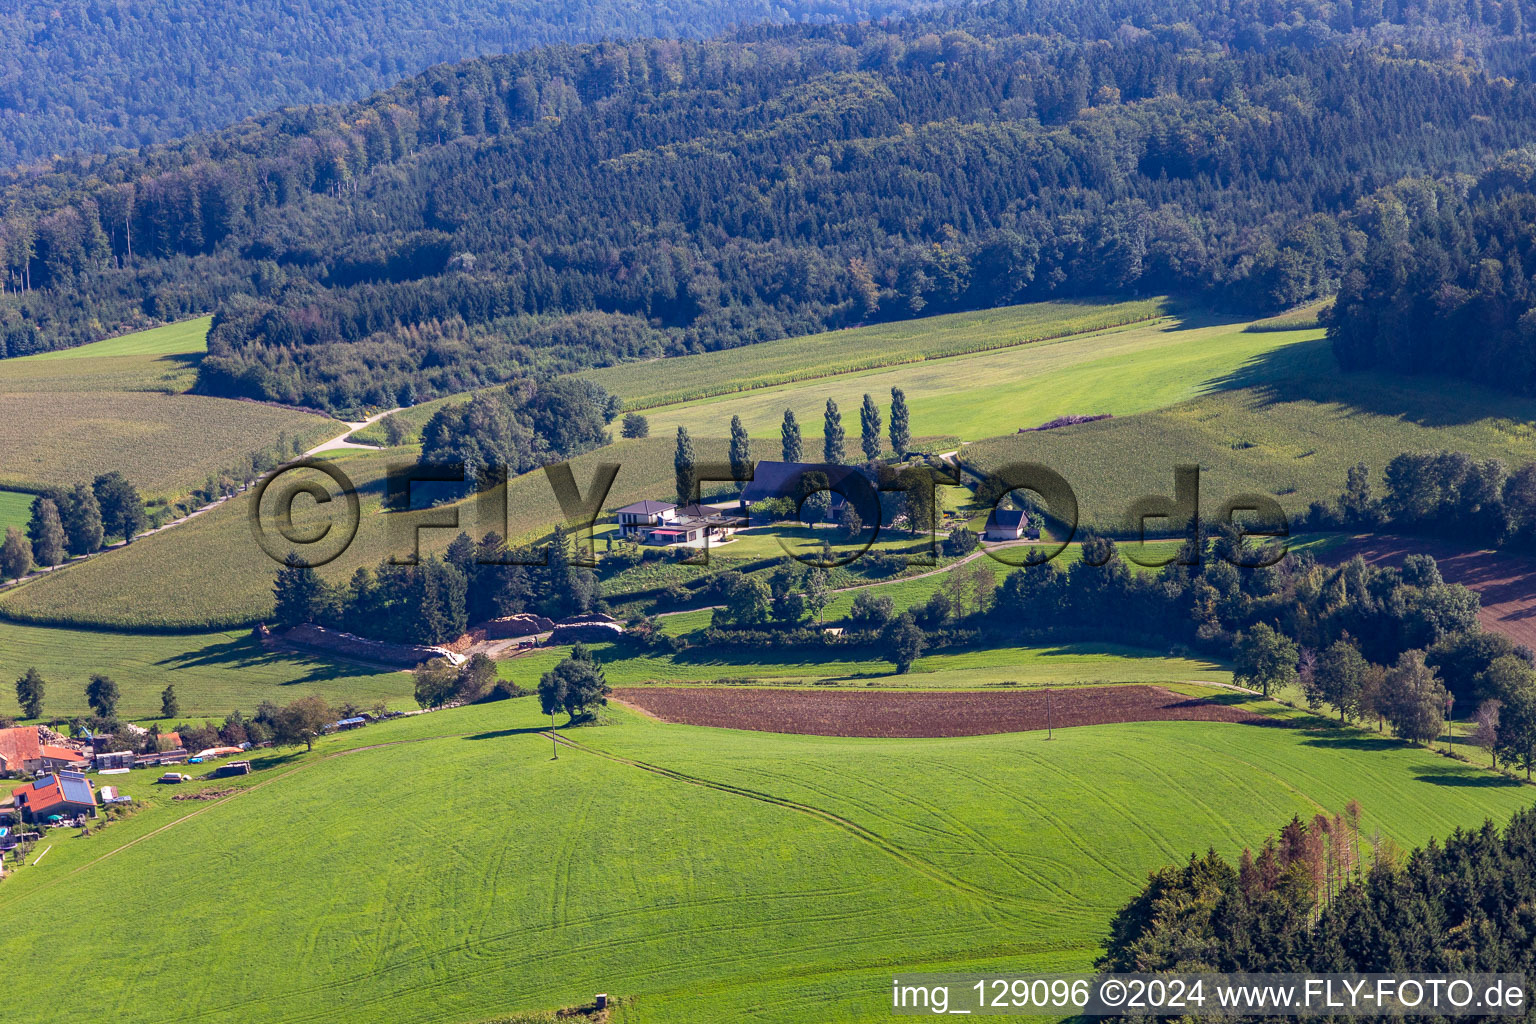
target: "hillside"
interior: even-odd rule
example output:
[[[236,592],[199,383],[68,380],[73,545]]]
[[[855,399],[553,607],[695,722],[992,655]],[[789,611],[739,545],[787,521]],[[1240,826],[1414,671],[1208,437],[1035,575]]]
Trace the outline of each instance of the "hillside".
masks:
[[[522,375],[727,348],[869,322],[1079,295],[1187,293],[1244,310],[1276,310],[1335,290],[1357,247],[1361,204],[1403,175],[1477,173],[1536,132],[1536,87],[1506,75],[1519,23],[1463,30],[1461,13],[1406,13],[1404,26],[1335,11],[1342,29],[1309,21],[1313,8],[1256,15],[1234,0],[1213,5],[1129,0],[1103,7],[1001,3],[923,13],[893,24],[763,28],[708,40],[545,48],[436,68],[358,103],[285,112],[173,145],[73,164],[0,182],[1,334],[9,355],[67,346],[143,322],[217,311],[198,389],[344,412],[409,404]]]
[[[120,4],[102,0],[75,0],[64,5],[27,0],[0,13],[0,167],[166,141],[283,107],[357,99],[435,64],[549,44],[654,36],[707,36],[734,25],[760,22],[853,20],[899,14],[916,5],[900,0],[814,0],[640,3],[633,0],[507,2],[503,0],[453,0],[428,6],[415,0],[327,3],[311,0],[277,5],[237,2],[208,5],[172,0]]]
[[[599,990],[624,1000],[616,1021],[687,1024],[730,1016],[763,1024],[886,1020],[891,971],[947,969],[1084,970],[1098,951],[1110,916],[1156,866],[1211,845],[1229,858],[1291,816],[1361,801],[1367,826],[1407,846],[1528,804],[1528,789],[1468,766],[1361,733],[1180,722],[1101,726],[964,739],[843,740],[666,725],[611,707],[608,727],[561,731],[578,743],[552,761],[535,703],[530,699],[428,715],[323,739],[314,753],[267,754],[222,802],[174,802],[165,790],[130,782],[145,809],[87,839],[56,838],[45,859],[0,885],[0,958],[26,958],[56,920],[89,916],[97,925],[50,951],[57,971],[22,972],[11,984],[20,1005],[48,1005],[52,1024],[74,1024],[125,1011],[135,1023],[245,1021],[258,1003],[265,1021],[400,1021],[465,1022],[586,1002]],[[148,921],[124,892],[173,892],[175,910]],[[124,931],[147,938],[155,955],[122,945]],[[68,979],[84,970],[96,983],[81,988]]]
[[[7,443],[0,450],[0,487],[33,490],[49,485],[68,486],[112,470],[126,473],[150,499],[176,499],[203,484],[209,475],[228,473],[255,452],[284,439],[285,455],[339,433],[339,424],[311,412],[185,393],[194,383],[197,365],[206,351],[207,318],[199,318],[72,349],[52,351],[0,362],[0,420],[8,425]]]

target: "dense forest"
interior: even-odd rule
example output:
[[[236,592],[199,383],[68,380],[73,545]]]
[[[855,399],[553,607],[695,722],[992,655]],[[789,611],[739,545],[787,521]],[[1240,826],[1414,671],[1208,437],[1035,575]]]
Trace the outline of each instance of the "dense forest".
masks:
[[[1329,333],[1340,364],[1347,369],[1386,368],[1399,372],[1456,377],[1523,394],[1536,394],[1536,160],[1536,149],[1526,148],[1509,155],[1479,177],[1406,181],[1387,191],[1359,218],[1371,242],[1348,269],[1330,318]]]
[[[217,309],[201,390],[346,411],[421,400],[479,385],[632,358],[719,348],[862,322],[1074,294],[1179,291],[1237,308],[1272,309],[1335,290],[1372,243],[1352,213],[1406,176],[1475,174],[1534,136],[1536,117],[1520,3],[1252,4],[1011,2],[941,10],[894,23],[753,28],[708,41],[645,41],[552,47],[433,69],[363,103],[274,114],[215,134],[114,157],[80,158],[0,181],[0,342],[6,355],[72,345],[136,324]]]
[[[1491,823],[1470,832],[1460,831],[1402,858],[1387,841],[1365,829],[1362,808],[1354,805],[1341,814],[1293,821],[1255,855],[1246,850],[1236,866],[1213,853],[1155,873],[1144,890],[1117,916],[1101,967],[1111,971],[1328,972],[1399,972],[1406,964],[1421,972],[1531,972],[1536,966],[1530,938],[1532,887],[1536,874],[1536,811],[1520,811],[1502,831]]]
[[[765,22],[877,19],[913,8],[912,0],[671,0],[665,4],[648,0],[454,0],[429,4],[416,0],[291,0],[281,4],[231,0],[211,4],[182,0],[21,0],[0,8],[0,166],[44,160],[62,154],[146,145],[228,125],[242,118],[288,106],[358,99],[436,64],[541,45],[620,38],[709,35],[735,25]]]

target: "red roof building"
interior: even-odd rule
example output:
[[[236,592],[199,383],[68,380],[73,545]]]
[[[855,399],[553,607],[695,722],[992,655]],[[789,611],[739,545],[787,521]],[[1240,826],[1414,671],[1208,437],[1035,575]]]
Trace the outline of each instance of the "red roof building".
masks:
[[[16,809],[25,821],[36,823],[55,815],[66,818],[84,815],[92,817],[96,815],[95,793],[89,780],[82,773],[61,771],[12,790]]]
[[[0,729],[0,775],[37,772],[42,768],[42,755],[38,729],[34,726]]]
[[[43,771],[80,765],[89,766],[90,758],[85,754],[72,748],[44,744],[40,748]]]

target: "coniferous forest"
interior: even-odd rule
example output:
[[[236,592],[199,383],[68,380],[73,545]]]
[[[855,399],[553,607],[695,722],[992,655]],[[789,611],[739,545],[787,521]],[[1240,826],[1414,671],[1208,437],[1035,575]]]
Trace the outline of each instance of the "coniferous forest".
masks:
[[[239,119],[288,106],[358,99],[435,64],[549,44],[651,36],[703,36],[748,23],[875,19],[912,9],[911,0],[778,0],[674,0],[665,3],[624,0],[450,0],[429,5],[416,0],[260,3],[243,0],[214,4],[174,0],[67,0],[63,3],[21,0],[0,8],[0,166],[34,163],[77,151],[100,152],[167,141],[192,132],[219,129]]]
[[[736,345],[869,321],[1069,295],[1179,291],[1236,310],[1276,309],[1343,288],[1337,333],[1348,349],[1351,295],[1369,287],[1390,231],[1434,231],[1418,214],[1421,194],[1485,204],[1519,186],[1520,153],[1536,127],[1521,4],[1162,4],[1133,0],[1110,4],[1004,3],[939,10],[894,23],[752,28],[706,41],[645,41],[552,47],[436,68],[360,103],[287,111],[131,154],[63,160],[45,172],[14,172],[0,184],[0,340],[7,355],[81,343],[138,324],[216,310],[200,390],[347,411],[416,401],[526,374]],[[1446,249],[1440,276],[1524,288],[1468,239]],[[1488,344],[1520,343],[1513,327]],[[1518,323],[1517,297],[1498,315]]]

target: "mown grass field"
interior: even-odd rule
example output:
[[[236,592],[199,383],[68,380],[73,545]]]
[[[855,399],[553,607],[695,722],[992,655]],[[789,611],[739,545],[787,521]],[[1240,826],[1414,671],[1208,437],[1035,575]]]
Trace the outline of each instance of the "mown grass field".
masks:
[[[337,433],[337,423],[323,416],[254,403],[185,394],[194,381],[197,359],[205,350],[209,318],[205,317],[76,348],[0,361],[0,422],[7,423],[7,444],[0,451],[0,486],[70,485],[114,468],[126,474],[147,497],[177,497],[249,453],[271,444],[281,432],[310,445]]]
[[[34,495],[24,492],[0,490],[0,537],[3,537],[6,528],[12,526],[24,529],[30,517],[30,508]]]
[[[1400,452],[1446,448],[1505,460],[1513,466],[1536,459],[1536,401],[1501,395],[1464,383],[1364,373],[1340,374],[1325,339],[1284,346],[1255,358],[1204,396],[1158,411],[1042,432],[993,438],[964,448],[966,464],[984,468],[1019,461],[1039,461],[1061,473],[1076,491],[1083,523],[1105,529],[1122,529],[1128,504],[1138,495],[1173,493],[1173,467],[1183,462],[1201,465],[1201,508],[1211,515],[1229,495],[1253,491],[1273,495],[1290,514],[1304,510],[1312,500],[1333,499],[1342,489],[1347,468],[1363,460],[1375,474],[1378,489],[1385,464]],[[1271,333],[1252,336],[1273,339],[1284,335]]]
[[[1361,802],[1366,828],[1410,845],[1528,804],[1528,789],[1456,762],[1361,734],[1201,723],[1150,723],[959,739],[845,740],[669,726],[611,708],[607,727],[568,731],[581,746],[552,759],[536,704],[528,699],[411,718],[321,740],[315,752],[270,755],[221,802],[176,802],[136,772],[122,788],[148,803],[138,815],[84,840],[57,834],[44,861],[0,883],[0,959],[21,963],[47,944],[52,970],[16,973],[9,994],[22,1007],[44,1007],[52,1024],[130,1017],[141,1024],[193,1019],[210,1024],[262,1021],[469,1023],[503,1014],[585,1003],[598,991],[624,999],[614,1019],[625,1024],[685,1024],[726,1019],[767,1024],[888,1020],[891,975],[920,970],[1084,970],[1093,960],[1112,912],[1134,893],[1149,870],[1211,847],[1230,857],[1290,819]],[[174,912],[148,914],[126,892],[174,893]],[[47,941],[62,920],[91,920],[65,944]]]
[[[163,688],[173,684],[184,716],[224,716],[237,708],[249,715],[263,699],[283,703],[316,693],[337,704],[348,700],[365,707],[381,700],[393,706],[414,707],[411,675],[265,649],[248,631],[189,634],[130,634],[38,627],[0,621],[0,715],[20,716],[12,683],[29,667],[36,667],[47,682],[44,719],[91,713],[83,691],[92,673],[108,674],[119,686],[119,713],[132,720],[158,717]]]
[[[1126,415],[1170,406],[1215,389],[1245,365],[1290,345],[1320,337],[1318,330],[1246,332],[1243,325],[1190,317],[1014,347],[806,381],[647,411],[653,433],[671,434],[679,424],[698,434],[726,434],[732,415],[739,415],[752,436],[777,439],[784,409],[794,409],[810,448],[819,450],[825,402],[830,398],[839,405],[851,453],[857,453],[861,396],[871,393],[887,421],[891,388],[900,387],[906,392],[913,434],[952,434],[969,441],[1040,425],[1063,415]]]
[[[628,409],[642,409],[836,375],[968,353],[1019,346],[1068,335],[1102,330],[1161,317],[1169,308],[1168,300],[1158,298],[1117,302],[1045,302],[924,318],[759,343],[727,350],[593,369],[580,373],[624,399]],[[414,436],[438,408],[460,396],[427,402],[398,414]],[[382,446],[386,442],[383,426],[376,424],[355,434],[353,438]],[[705,434],[724,434],[723,426]]]

